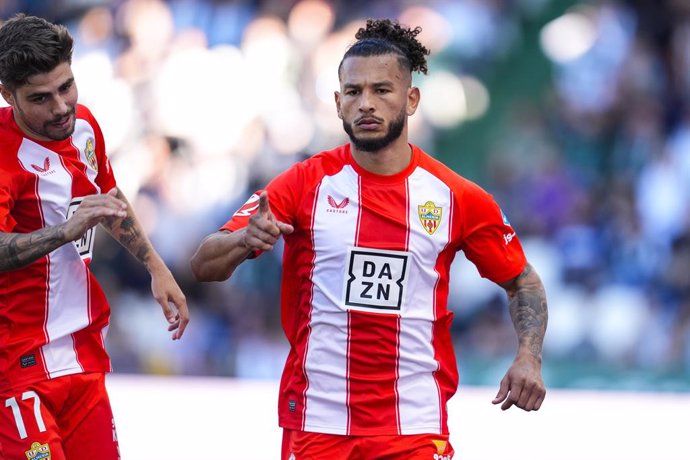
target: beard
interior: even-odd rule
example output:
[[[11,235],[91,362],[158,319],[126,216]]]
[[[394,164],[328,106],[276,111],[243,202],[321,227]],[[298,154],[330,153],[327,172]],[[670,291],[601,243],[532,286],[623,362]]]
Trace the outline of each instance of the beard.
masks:
[[[65,140],[71,136],[75,130],[76,120],[74,116],[76,112],[76,107],[71,108],[68,113],[57,118],[41,123],[36,122],[30,119],[22,109],[17,104],[16,108],[25,126],[34,134],[55,141]],[[70,124],[66,127],[61,129],[54,126],[52,123],[56,122],[65,117],[65,116],[69,116],[71,120]]]
[[[364,139],[356,137],[353,130],[352,124],[343,120],[343,128],[348,135],[350,140],[357,150],[365,151],[370,153],[377,152],[387,147],[400,137],[405,126],[406,112],[404,108],[394,120],[392,120],[384,137],[369,139]]]

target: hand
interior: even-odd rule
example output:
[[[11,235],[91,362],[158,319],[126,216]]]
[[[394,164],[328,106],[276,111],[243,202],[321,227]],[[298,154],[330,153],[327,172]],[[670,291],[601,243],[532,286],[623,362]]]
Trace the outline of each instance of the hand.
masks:
[[[114,188],[105,194],[97,194],[86,196],[79,205],[77,209],[74,213],[63,225],[65,237],[68,241],[74,241],[80,239],[87,230],[109,218],[114,217],[122,218],[127,216],[127,204],[121,200],[115,197],[118,189]]]
[[[189,314],[185,296],[184,295],[167,267],[163,266],[163,268],[151,273],[152,280],[151,283],[152,294],[155,299],[161,306],[164,314],[169,324],[168,331],[173,332],[172,339],[177,340],[181,338],[189,321]]]
[[[268,198],[268,192],[264,191],[259,198],[259,207],[257,212],[250,217],[248,225],[244,231],[242,242],[245,247],[252,251],[258,250],[267,251],[272,250],[281,234],[291,234],[294,230],[293,226],[276,220],[276,218],[270,210]]]
[[[501,381],[499,391],[492,403],[497,404],[503,403],[500,408],[505,411],[514,405],[526,411],[538,410],[543,402],[546,392],[540,370],[541,365],[539,360],[535,356],[524,354],[526,355],[518,355],[509,369]]]

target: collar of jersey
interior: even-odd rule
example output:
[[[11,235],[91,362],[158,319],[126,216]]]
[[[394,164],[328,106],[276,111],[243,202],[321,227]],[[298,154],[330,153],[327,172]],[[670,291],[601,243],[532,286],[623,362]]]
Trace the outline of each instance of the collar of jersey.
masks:
[[[405,180],[409,177],[418,165],[419,155],[419,148],[412,144],[409,144],[412,150],[412,154],[409,164],[401,171],[392,175],[380,175],[369,171],[361,167],[355,160],[352,155],[350,144],[346,144],[347,155],[350,163],[355,171],[365,180],[382,184],[391,184],[403,182]]]

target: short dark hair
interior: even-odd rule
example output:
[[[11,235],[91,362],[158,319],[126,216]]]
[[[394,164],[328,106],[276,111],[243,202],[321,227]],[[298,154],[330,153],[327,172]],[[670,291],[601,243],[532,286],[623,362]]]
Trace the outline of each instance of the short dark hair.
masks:
[[[23,14],[18,14],[4,23],[0,28],[0,82],[12,91],[27,83],[29,78],[37,74],[49,72],[62,63],[66,62],[71,63],[73,47],[73,39],[66,27],[50,23],[44,19]]]
[[[416,71],[426,74],[428,70],[426,57],[431,52],[415,38],[423,30],[419,26],[412,28],[402,26],[396,21],[389,19],[368,19],[364,28],[360,28],[355,36],[357,40],[345,53],[338,69],[339,74],[345,59],[356,56],[361,57],[376,56],[388,54],[395,54],[399,56],[399,61],[401,66],[411,72]]]

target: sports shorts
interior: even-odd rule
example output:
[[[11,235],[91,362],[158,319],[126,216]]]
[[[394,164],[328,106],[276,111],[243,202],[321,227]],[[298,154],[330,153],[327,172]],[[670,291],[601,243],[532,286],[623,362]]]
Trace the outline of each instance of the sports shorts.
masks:
[[[281,460],[321,460],[325,459],[334,460],[452,460],[454,452],[447,435],[429,434],[377,436],[350,436],[316,433],[284,429],[282,447]]]
[[[31,384],[19,389],[0,392],[0,459],[5,460],[67,460],[120,460],[119,449],[113,416],[105,385],[105,375],[100,373],[65,375],[64,376]]]

